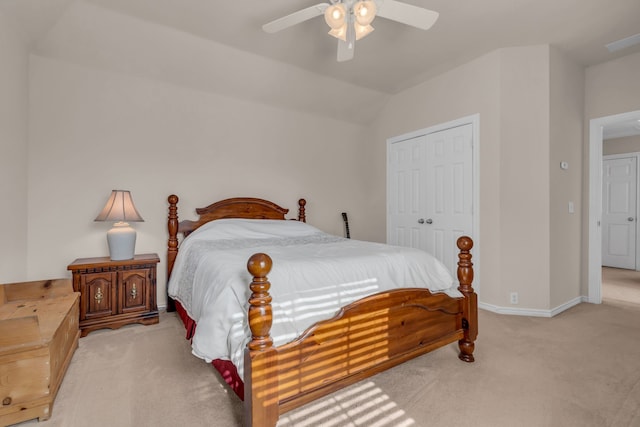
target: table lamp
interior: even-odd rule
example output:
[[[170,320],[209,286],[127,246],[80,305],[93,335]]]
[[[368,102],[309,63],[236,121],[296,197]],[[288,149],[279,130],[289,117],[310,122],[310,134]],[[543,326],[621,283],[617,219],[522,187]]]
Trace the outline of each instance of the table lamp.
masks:
[[[130,191],[122,190],[113,190],[108,200],[100,214],[96,217],[95,221],[114,221],[114,226],[107,233],[107,237],[110,255],[111,260],[124,260],[133,259],[135,250],[136,231],[129,224],[129,222],[142,222],[144,221],[136,209],[131,196]]]

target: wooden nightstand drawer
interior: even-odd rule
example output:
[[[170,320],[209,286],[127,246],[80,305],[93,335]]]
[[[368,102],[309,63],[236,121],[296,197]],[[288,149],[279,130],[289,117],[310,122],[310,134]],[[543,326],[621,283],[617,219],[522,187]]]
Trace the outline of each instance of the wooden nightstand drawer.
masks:
[[[72,271],[74,290],[81,292],[80,317],[80,327],[82,336],[86,336],[91,331],[103,328],[118,328],[126,324],[134,323],[153,324],[159,322],[156,299],[156,270],[159,259],[156,254],[135,255],[132,260],[111,261],[109,257],[88,258],[78,259],[68,266],[68,270]]]

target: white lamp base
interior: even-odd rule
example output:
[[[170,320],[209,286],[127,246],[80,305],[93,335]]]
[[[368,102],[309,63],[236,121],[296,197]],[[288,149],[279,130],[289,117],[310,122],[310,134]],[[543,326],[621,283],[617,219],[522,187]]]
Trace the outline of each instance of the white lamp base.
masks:
[[[136,235],[136,232],[127,222],[117,222],[107,233],[107,237],[111,260],[126,260],[134,258]]]

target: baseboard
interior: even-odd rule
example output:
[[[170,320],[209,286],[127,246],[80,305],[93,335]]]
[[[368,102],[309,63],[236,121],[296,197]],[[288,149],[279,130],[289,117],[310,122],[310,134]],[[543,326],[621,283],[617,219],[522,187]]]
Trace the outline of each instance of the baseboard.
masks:
[[[499,314],[524,316],[539,317],[553,317],[562,312],[583,302],[588,302],[587,297],[579,296],[553,309],[547,310],[539,309],[504,307],[494,305],[481,302],[478,303],[478,308]]]

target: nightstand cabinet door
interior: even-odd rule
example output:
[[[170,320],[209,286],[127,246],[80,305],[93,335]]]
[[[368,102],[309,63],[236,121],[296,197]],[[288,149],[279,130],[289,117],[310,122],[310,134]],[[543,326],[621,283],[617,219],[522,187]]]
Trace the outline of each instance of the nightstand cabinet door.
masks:
[[[108,316],[116,314],[116,287],[117,275],[113,272],[102,272],[100,273],[88,273],[80,277],[80,291],[82,296],[81,301],[80,320],[90,319]]]
[[[149,269],[139,269],[134,271],[122,271],[122,275],[120,293],[120,306],[123,313],[139,311],[147,311],[150,309],[149,286],[149,281],[153,278]]]

